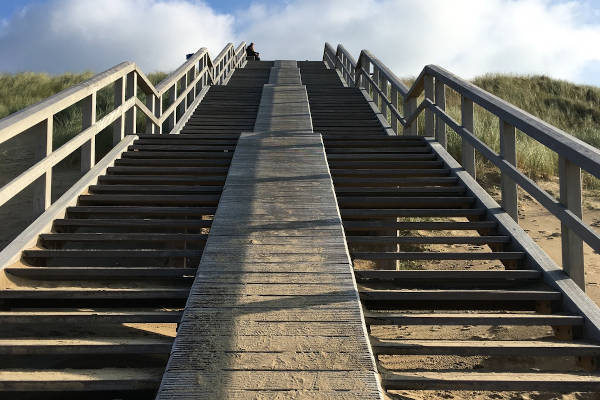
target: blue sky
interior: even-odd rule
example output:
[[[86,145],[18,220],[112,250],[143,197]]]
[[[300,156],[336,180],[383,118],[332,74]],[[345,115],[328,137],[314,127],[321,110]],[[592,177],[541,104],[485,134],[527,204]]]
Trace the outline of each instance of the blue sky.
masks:
[[[52,73],[88,70],[99,72],[125,60],[135,61],[147,72],[172,70],[180,64],[184,55],[205,46],[214,55],[228,42],[253,41],[264,59],[321,59],[324,42],[341,43],[357,57],[361,49],[370,49],[399,76],[415,76],[427,64],[438,64],[467,79],[486,73],[544,74],[561,79],[600,86],[600,5],[599,0],[271,0],[0,0],[0,72],[41,71]]]

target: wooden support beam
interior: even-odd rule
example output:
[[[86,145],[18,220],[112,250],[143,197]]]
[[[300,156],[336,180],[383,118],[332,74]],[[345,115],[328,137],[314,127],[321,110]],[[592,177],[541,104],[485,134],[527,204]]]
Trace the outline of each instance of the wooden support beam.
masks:
[[[562,222],[561,226],[562,252],[562,262],[564,271],[573,279],[581,289],[585,291],[585,281],[584,264],[583,243],[582,239]],[[582,218],[581,179],[581,169],[575,164],[563,157],[559,155],[560,200],[560,202],[572,212],[577,217]]]
[[[114,105],[115,109],[117,108],[125,102],[125,86],[124,77],[119,77],[114,83]],[[113,145],[117,144],[123,139],[124,135],[124,130],[125,126],[124,121],[124,114],[113,123]]]
[[[404,99],[403,112],[405,118],[413,114],[417,107],[417,97],[409,97]],[[404,127],[404,135],[417,135],[418,131],[418,118],[415,118],[410,124]]]
[[[434,114],[432,110],[428,108],[425,109],[425,114],[424,135],[428,137],[434,137]],[[434,88],[434,78],[430,75],[426,75],[424,78],[424,86],[425,98],[430,99],[435,105]]]
[[[398,109],[398,92],[395,86],[391,85],[390,92],[391,101],[392,105],[394,108]],[[391,126],[394,131],[397,135],[399,134],[398,125],[398,120],[395,114],[391,112]]]
[[[134,106],[126,111],[125,118],[125,134],[136,134],[136,107]],[[137,96],[137,72],[133,71],[127,75],[126,88],[126,99],[129,99],[133,97]]]
[[[473,101],[461,95],[461,122],[463,127],[470,132],[474,134],[474,124]],[[475,149],[469,144],[467,140],[462,139],[462,161],[461,163],[463,167],[471,176],[476,177],[475,158]]]
[[[34,189],[33,204],[33,212],[35,216],[42,214],[51,204],[52,169],[48,168],[45,173],[38,178],[33,184]],[[36,162],[43,159],[49,155],[52,151],[53,121],[53,117],[44,120],[33,127],[31,134],[36,135],[36,141],[35,158]]]
[[[516,132],[515,127],[501,120],[500,121],[500,156],[513,165],[516,166],[517,162],[516,147]],[[507,213],[518,223],[518,193],[516,183],[504,173],[501,172],[501,182],[502,206]]]
[[[95,92],[81,101],[82,115],[82,131],[92,126],[96,121],[96,94]],[[88,172],[95,164],[95,134],[88,141],[81,146],[81,172]]]
[[[447,148],[447,139],[445,122],[443,120],[439,115],[436,115],[435,128],[435,137],[438,142],[445,148]],[[445,110],[446,108],[445,84],[440,80],[435,80],[435,103],[441,110]]]

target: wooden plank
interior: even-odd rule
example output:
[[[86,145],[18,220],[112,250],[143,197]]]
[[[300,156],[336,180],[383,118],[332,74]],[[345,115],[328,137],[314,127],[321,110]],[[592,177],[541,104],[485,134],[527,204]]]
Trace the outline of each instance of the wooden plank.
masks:
[[[548,315],[537,314],[499,313],[453,313],[449,314],[439,313],[428,313],[424,314],[414,313],[383,313],[365,312],[365,319],[367,324],[376,325],[479,325],[506,326],[542,326],[546,325],[555,326],[578,326],[582,325],[584,320],[581,316],[575,315],[560,315],[556,314]]]
[[[472,356],[480,355],[489,356],[533,356],[548,357],[571,356],[600,356],[600,345],[587,342],[574,342],[539,340],[451,340],[393,340],[371,339],[371,344],[375,354],[400,355],[449,355]]]
[[[516,373],[478,372],[447,372],[437,371],[435,372],[417,372],[387,373],[382,377],[383,383],[388,390],[406,390],[410,389],[423,390],[480,390],[503,391],[527,391],[532,389],[551,392],[596,391],[600,390],[600,376],[587,373],[526,373],[520,372]]]

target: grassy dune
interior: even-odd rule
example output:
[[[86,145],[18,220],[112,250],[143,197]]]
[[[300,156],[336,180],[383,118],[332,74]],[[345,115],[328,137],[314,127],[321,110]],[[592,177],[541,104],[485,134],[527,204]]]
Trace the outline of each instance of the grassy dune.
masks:
[[[474,79],[473,83],[482,88],[594,146],[600,147],[600,88],[573,84],[568,82],[540,76],[485,75]],[[66,88],[90,78],[93,74],[89,72],[78,74],[67,74],[56,76],[34,73],[8,74],[0,74],[0,118],[41,100]],[[557,155],[543,146],[523,134],[518,133],[518,165],[523,171],[534,179],[547,179],[557,175]],[[80,130],[81,111],[78,106],[67,108],[55,117],[55,127],[54,148],[58,147]],[[477,135],[495,150],[499,150],[498,133],[498,119],[476,105],[475,110],[475,130]],[[107,113],[113,107],[112,88],[108,87],[98,93],[98,119]],[[447,110],[456,120],[460,121],[460,98],[455,92],[447,90]],[[456,157],[460,157],[460,139],[455,133],[448,131],[449,150]],[[478,169],[483,172],[489,172],[493,175],[495,171],[478,156]],[[155,84],[166,77],[166,73],[155,73],[148,76]],[[588,185],[599,186],[587,175],[585,179]],[[107,136],[105,146],[110,146],[109,134]],[[98,148],[103,146],[100,135]]]
[[[473,79],[473,83],[483,89],[596,147],[600,149],[600,88],[591,86],[578,85],[565,81],[553,79],[545,76],[525,76],[489,74]],[[517,130],[517,155],[519,168],[534,179],[548,179],[558,174],[558,159],[557,154]],[[499,151],[499,122],[497,117],[475,105],[474,123],[476,135],[496,151]],[[460,121],[460,96],[452,90],[447,89],[447,111],[455,120]],[[457,134],[447,128],[449,152],[460,160],[461,140]],[[486,161],[477,154],[477,170],[497,178],[497,171]],[[584,174],[584,182],[589,187],[600,188],[600,182],[588,175]],[[419,124],[422,131],[424,118],[420,118]],[[408,85],[412,84],[413,79],[405,79]]]
[[[95,74],[89,71],[77,74],[68,73],[63,75],[53,76],[47,74],[26,72],[17,74],[0,74],[0,119],[42,100],[65,89],[91,78]],[[69,140],[76,134],[81,131],[81,123],[82,115],[80,107],[75,105],[62,111],[55,116],[54,125],[53,148],[56,149]],[[114,107],[113,86],[111,85],[98,92],[97,97],[97,119],[107,114]],[[103,153],[112,146],[112,140],[110,135],[100,133],[97,139],[97,153]],[[155,85],[166,77],[166,73],[158,72],[147,76]],[[108,127],[107,132],[112,128]]]

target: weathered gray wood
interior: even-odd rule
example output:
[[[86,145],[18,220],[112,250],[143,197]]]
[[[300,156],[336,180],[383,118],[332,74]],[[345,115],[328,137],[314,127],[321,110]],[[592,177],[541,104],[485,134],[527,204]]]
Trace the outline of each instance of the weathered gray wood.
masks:
[[[34,187],[33,210],[35,215],[43,214],[51,204],[52,174],[52,168],[48,168],[44,174],[33,183]],[[52,151],[53,125],[53,118],[48,118],[31,128],[32,134],[36,136],[36,146],[35,157],[37,161],[41,160],[48,156]]]
[[[435,133],[435,114],[430,110],[426,109],[425,114],[424,135],[430,137],[434,137]],[[435,104],[434,80],[433,76],[427,75],[424,79],[424,87],[425,97],[431,99]]]
[[[125,77],[119,77],[114,83],[114,105],[116,109],[126,101],[125,94]],[[113,124],[113,145],[115,145],[121,141],[124,136],[125,124],[124,113],[118,118],[117,118]]]
[[[475,150],[468,141],[462,138],[461,143],[461,163],[463,167],[471,176],[476,177],[475,164]],[[474,133],[474,118],[473,101],[463,96],[461,99],[461,125],[467,130]]]
[[[516,139],[516,131],[514,127],[507,123],[500,120],[500,156],[515,167],[517,164]],[[501,190],[502,206],[507,213],[518,223],[518,194],[516,182],[501,172]]]
[[[83,130],[90,127],[96,123],[96,93],[94,93],[83,99],[81,103],[82,115],[82,126]],[[90,139],[81,146],[81,172],[88,172],[95,164],[95,134]],[[134,74],[132,71],[130,74]]]
[[[572,213],[578,218],[582,219],[582,200],[581,169],[574,163],[559,155],[560,202]],[[565,224],[561,222],[562,263],[565,271],[581,289],[585,291],[585,276],[583,246],[583,240],[572,230]]]
[[[373,357],[366,342],[366,329],[360,319],[361,311],[322,141],[319,134],[313,133],[307,96],[304,86],[294,85],[298,70],[292,62],[277,62],[272,70],[270,84],[265,85],[253,132],[242,133],[237,146],[173,349],[157,398],[225,398],[235,391],[236,396],[263,397],[274,389],[282,392],[307,388],[299,382],[317,374],[321,383],[312,389],[344,390],[350,387],[365,398],[379,398]],[[203,376],[188,381],[188,376]]]
[[[447,140],[446,127],[444,121],[437,115],[435,115],[435,137],[438,142],[445,148],[447,148]],[[435,80],[435,104],[441,109],[445,111],[446,107],[445,84],[439,80]]]

